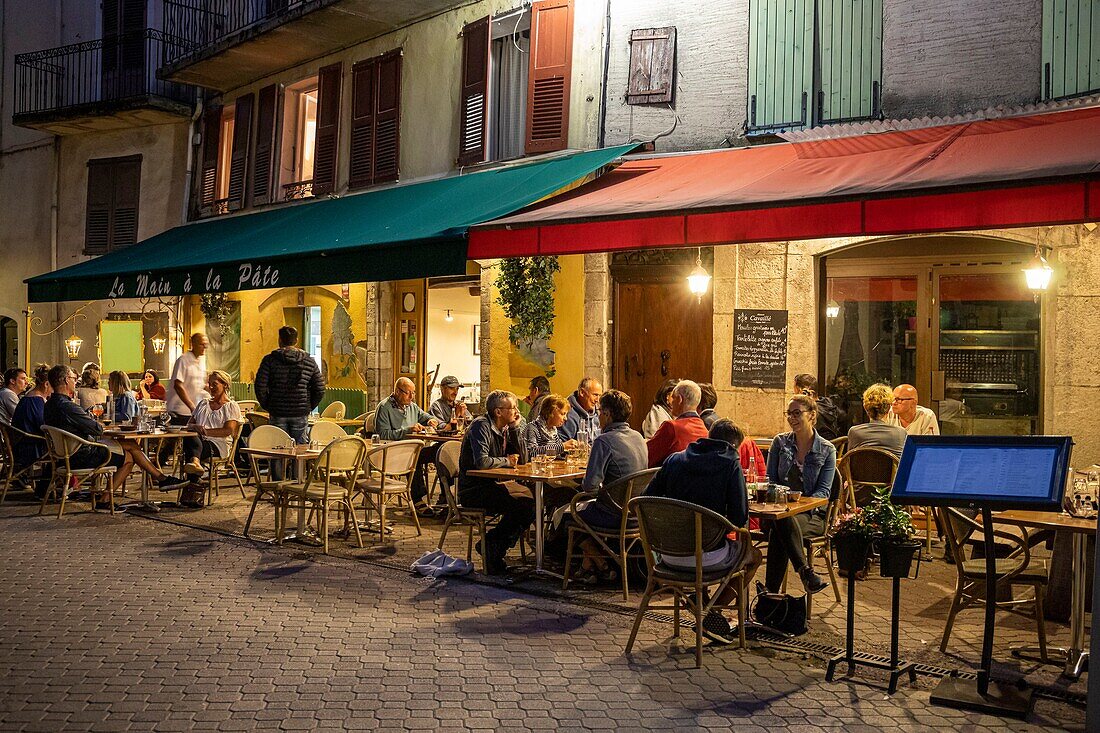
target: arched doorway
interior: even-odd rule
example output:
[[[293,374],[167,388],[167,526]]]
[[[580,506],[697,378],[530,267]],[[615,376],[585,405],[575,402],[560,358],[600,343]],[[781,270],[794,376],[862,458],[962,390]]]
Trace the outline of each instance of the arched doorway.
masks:
[[[7,317],[0,317],[0,372],[19,366],[18,331],[18,325],[14,319]]]
[[[879,381],[894,385],[908,382],[917,388],[921,403],[938,414],[944,434],[1033,434],[1042,430],[1041,306],[1027,289],[1021,270],[1034,250],[1030,245],[989,237],[947,235],[883,241],[853,247],[824,257],[820,372],[826,379],[828,392],[838,397],[856,417],[862,413],[859,395],[868,384]]]

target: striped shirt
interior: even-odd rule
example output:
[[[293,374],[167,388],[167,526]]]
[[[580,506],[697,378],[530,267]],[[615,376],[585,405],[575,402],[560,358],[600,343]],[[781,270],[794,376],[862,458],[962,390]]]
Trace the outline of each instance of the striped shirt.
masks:
[[[560,456],[564,450],[563,445],[564,437],[557,428],[549,428],[543,419],[540,417],[528,423],[523,433],[523,437],[526,444],[529,456],[543,455]]]

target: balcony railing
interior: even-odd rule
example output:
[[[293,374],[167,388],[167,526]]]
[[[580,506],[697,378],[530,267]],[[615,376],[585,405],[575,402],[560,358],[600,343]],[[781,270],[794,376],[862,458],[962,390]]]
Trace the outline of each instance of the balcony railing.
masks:
[[[166,34],[179,41],[179,45],[174,45],[166,62],[170,63],[197,50],[257,25],[292,14],[300,14],[323,4],[325,0],[165,0],[163,28]]]
[[[164,63],[169,49],[174,43],[158,30],[145,29],[138,31],[46,50],[15,55],[15,71],[14,116],[54,113],[82,107],[93,108],[111,103],[134,101],[154,96],[177,102],[189,104],[194,101],[194,89],[189,86],[157,79],[156,69]]]

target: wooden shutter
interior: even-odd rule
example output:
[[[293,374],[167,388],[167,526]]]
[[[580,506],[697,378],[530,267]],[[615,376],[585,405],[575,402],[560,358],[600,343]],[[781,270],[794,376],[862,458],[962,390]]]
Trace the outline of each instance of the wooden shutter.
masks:
[[[217,187],[217,172],[222,109],[219,105],[205,108],[203,119],[202,152],[198,190],[198,199],[200,211],[204,211],[213,205],[216,197]]]
[[[749,0],[749,97],[748,126],[750,131],[799,127],[810,123],[810,110],[813,82],[814,0]]]
[[[460,99],[460,132],[458,165],[469,165],[481,162],[486,158],[488,102],[488,80],[491,36],[490,31],[491,19],[487,16],[464,26],[463,32],[463,54]]]
[[[573,9],[571,0],[542,0],[532,4],[531,19],[532,38],[528,74],[527,122],[524,148],[528,154],[559,150],[567,148],[572,45]]]
[[[342,64],[337,63],[319,69],[318,82],[318,108],[314,155],[314,170],[312,192],[314,196],[324,195],[335,190],[337,144],[338,140]]]
[[[673,98],[675,59],[675,44],[676,30],[674,26],[661,28],[637,29],[631,32],[628,88],[626,99],[628,104],[670,103]]]
[[[1042,96],[1044,100],[1070,98],[1100,91],[1100,4],[1083,0],[1043,0],[1042,41]]]
[[[817,95],[814,123],[818,124],[867,119],[879,116],[881,81],[882,23],[882,0],[818,0],[818,53],[820,61],[820,85]]]
[[[252,184],[251,205],[270,203],[273,185],[272,176],[274,166],[274,155],[276,143],[275,135],[279,97],[277,85],[270,85],[261,89],[258,94],[257,109],[256,141],[252,164]]]
[[[113,191],[114,195],[111,240],[111,250],[131,245],[137,242],[138,216],[140,197],[140,180],[141,156],[134,156],[117,160],[114,166],[114,180]]]
[[[88,255],[99,255],[109,251],[111,236],[111,214],[113,198],[113,166],[110,161],[88,161],[88,188],[84,253]]]
[[[373,183],[397,180],[399,173],[400,101],[402,58],[399,50],[382,56],[377,62],[377,80],[375,86],[375,152],[373,170]]]
[[[250,93],[236,99],[228,188],[228,209],[233,210],[240,209],[244,203],[247,181],[248,160],[251,137],[251,121],[254,96]]]
[[[352,107],[349,161],[349,188],[356,188],[371,185],[374,156],[375,94],[378,59],[371,59],[355,63],[352,72]]]

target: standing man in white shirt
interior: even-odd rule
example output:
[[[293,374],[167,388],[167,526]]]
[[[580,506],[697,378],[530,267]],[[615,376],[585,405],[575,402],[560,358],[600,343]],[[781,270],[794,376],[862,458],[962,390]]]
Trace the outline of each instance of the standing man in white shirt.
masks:
[[[191,418],[192,412],[200,400],[210,396],[205,389],[206,381],[206,367],[204,355],[208,347],[208,339],[203,333],[193,333],[190,340],[191,350],[184,353],[175,361],[166,391],[166,407],[171,417],[171,425],[187,425]],[[164,440],[159,456],[159,463],[164,466],[171,451],[171,445],[174,441]]]
[[[891,414],[886,422],[902,427],[910,435],[940,435],[940,429],[935,413],[930,409],[917,404],[918,394],[913,385],[903,384],[896,387],[893,391],[894,396]]]

